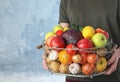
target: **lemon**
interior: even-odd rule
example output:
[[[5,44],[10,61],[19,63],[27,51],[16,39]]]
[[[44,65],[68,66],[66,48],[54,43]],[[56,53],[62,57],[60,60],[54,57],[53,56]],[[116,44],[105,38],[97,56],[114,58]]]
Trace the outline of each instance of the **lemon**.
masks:
[[[89,38],[89,39],[95,34],[95,30],[93,26],[85,26],[82,31],[82,34],[84,38]]]

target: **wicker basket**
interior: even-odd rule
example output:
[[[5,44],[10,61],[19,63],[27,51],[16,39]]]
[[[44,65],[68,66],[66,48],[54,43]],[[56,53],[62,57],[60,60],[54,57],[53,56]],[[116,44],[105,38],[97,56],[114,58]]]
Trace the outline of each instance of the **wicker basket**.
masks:
[[[69,71],[69,66],[75,62],[71,62],[73,63],[67,65],[68,67],[68,71],[69,72],[65,73],[60,72],[60,65],[62,64],[59,60],[59,58],[56,58],[56,60],[50,60],[49,64],[48,62],[46,63],[49,69],[49,70],[52,74],[56,74],[68,76],[79,77],[91,77],[98,76],[105,73],[105,72],[109,67],[108,65],[103,71],[99,72],[96,71],[96,68],[94,68],[94,72],[93,72],[90,74],[84,74],[82,71],[78,73],[74,74]],[[99,47],[89,48],[83,49],[73,48],[73,50],[78,50],[83,52],[83,51],[87,52],[91,54],[96,54],[98,56],[102,56],[106,58],[106,60],[109,60],[113,52],[112,48],[115,46],[115,43],[114,43],[112,41],[108,42],[108,44],[104,47]],[[48,58],[50,53],[52,50],[56,50],[56,49],[61,51],[64,50],[68,50],[65,48],[55,48],[46,46],[45,43],[42,43],[41,45],[36,48],[42,49],[41,48],[44,50],[44,56],[46,57],[46,61],[48,61],[47,58]],[[52,71],[54,70],[50,67],[51,63],[52,62],[57,62],[57,63],[59,67],[57,71]],[[79,66],[82,67],[82,64],[78,63]],[[54,67],[57,65],[55,64],[51,65]],[[98,58],[97,60],[95,66],[97,64]]]

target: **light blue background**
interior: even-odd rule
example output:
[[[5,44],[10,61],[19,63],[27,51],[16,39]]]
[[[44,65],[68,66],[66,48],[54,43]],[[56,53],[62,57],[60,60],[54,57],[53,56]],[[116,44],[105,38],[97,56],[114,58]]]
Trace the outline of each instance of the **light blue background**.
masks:
[[[52,29],[54,26],[58,24],[59,12],[59,0],[0,0],[0,82],[50,82],[57,81],[64,82],[64,76],[52,75],[48,72],[44,70],[41,63],[43,50],[39,50],[35,47],[42,43],[43,38],[44,40],[45,33]]]

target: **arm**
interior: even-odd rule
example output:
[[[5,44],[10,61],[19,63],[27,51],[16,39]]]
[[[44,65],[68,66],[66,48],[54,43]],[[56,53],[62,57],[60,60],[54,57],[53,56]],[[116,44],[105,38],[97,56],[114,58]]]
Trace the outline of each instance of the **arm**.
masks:
[[[62,28],[69,27],[69,23],[68,16],[66,10],[67,12],[67,2],[68,4],[67,0],[61,0],[59,10],[59,22],[60,26],[64,27]]]
[[[119,61],[120,57],[120,42],[118,40],[118,48],[116,48],[115,47],[114,52],[112,56],[108,62],[108,65],[110,65],[110,67],[106,73],[108,75],[109,75],[113,72],[116,71]],[[120,27],[120,0],[118,0],[118,14],[117,12],[118,16],[117,15],[118,22],[118,27]],[[119,31],[120,33],[120,28]]]
[[[60,27],[61,26],[64,28],[69,28],[69,24],[67,23],[60,23]]]

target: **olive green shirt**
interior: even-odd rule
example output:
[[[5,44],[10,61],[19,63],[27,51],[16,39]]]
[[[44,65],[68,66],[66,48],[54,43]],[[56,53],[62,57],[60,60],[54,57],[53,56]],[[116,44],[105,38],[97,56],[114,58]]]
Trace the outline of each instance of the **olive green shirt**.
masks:
[[[91,25],[95,27],[93,28],[98,28],[98,27],[103,29],[107,31],[108,31],[114,42],[120,45],[120,0],[61,0],[60,4],[60,8],[59,23],[69,23],[71,25],[73,24],[82,26]],[[103,76],[96,77],[92,79],[88,78],[83,78],[67,77],[68,78],[87,82],[119,82],[117,77],[115,73],[111,74],[113,75],[107,76],[103,75]]]
[[[95,27],[93,28],[98,28],[98,27],[102,28],[107,31],[108,31],[110,35],[115,43],[120,44],[120,0],[61,0],[60,5],[60,12],[59,23],[68,23],[72,25],[73,24],[82,26],[91,25]]]

